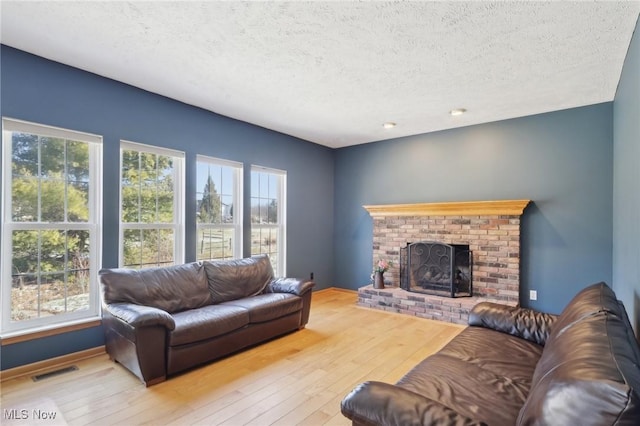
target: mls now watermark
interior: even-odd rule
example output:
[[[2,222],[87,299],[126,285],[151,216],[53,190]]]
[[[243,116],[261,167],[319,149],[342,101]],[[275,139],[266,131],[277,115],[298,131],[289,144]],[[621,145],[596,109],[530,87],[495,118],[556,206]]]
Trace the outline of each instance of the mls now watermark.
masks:
[[[37,409],[3,409],[3,419],[8,420],[55,420],[57,412],[53,411],[49,411]]]

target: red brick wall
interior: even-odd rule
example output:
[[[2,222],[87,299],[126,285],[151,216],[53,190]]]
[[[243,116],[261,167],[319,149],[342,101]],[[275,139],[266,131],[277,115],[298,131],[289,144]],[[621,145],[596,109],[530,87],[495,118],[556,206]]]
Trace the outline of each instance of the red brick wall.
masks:
[[[399,250],[409,242],[434,241],[449,244],[468,244],[473,254],[473,284],[474,296],[516,304],[519,298],[520,260],[520,215],[483,215],[481,216],[383,216],[373,217],[373,262],[382,259],[393,260],[394,266],[384,275],[387,285],[399,286]]]

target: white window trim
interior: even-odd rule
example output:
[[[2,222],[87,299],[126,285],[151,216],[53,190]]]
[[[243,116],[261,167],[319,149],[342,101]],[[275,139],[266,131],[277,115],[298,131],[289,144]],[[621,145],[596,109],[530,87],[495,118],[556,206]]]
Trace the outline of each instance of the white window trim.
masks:
[[[233,188],[234,192],[233,201],[234,212],[233,216],[234,220],[232,224],[197,224],[197,229],[205,228],[225,228],[234,230],[234,238],[233,257],[239,259],[243,257],[243,167],[243,163],[198,154],[196,157],[196,163],[203,162],[222,166],[234,168],[234,181]]]
[[[41,331],[100,318],[100,301],[98,272],[101,268],[102,252],[102,163],[102,137],[98,135],[2,117],[2,205],[0,214],[2,218],[2,245],[0,249],[0,261],[2,273],[0,281],[9,285],[0,285],[0,304],[2,311],[0,332],[3,338]],[[24,229],[88,229],[91,235],[90,258],[89,308],[85,310],[37,318],[15,322],[11,322],[11,292],[12,246],[10,237],[14,231]],[[80,223],[31,223],[13,222],[11,216],[11,191],[12,183],[11,164],[12,158],[11,143],[5,143],[5,132],[21,132],[90,143],[89,169],[89,221]]]
[[[179,264],[184,263],[185,255],[185,225],[184,221],[185,213],[185,153],[181,151],[165,148],[124,140],[120,140],[119,179],[118,185],[119,191],[119,210],[118,214],[119,222],[119,254],[118,258],[120,267],[124,264],[124,247],[123,245],[125,228],[130,229],[173,229],[175,237],[174,244],[174,264]],[[122,159],[124,150],[131,150],[141,152],[151,153],[164,156],[170,156],[175,158],[174,167],[174,197],[175,201],[174,208],[174,223],[170,224],[162,223],[155,223],[151,224],[141,223],[131,223],[122,221]]]
[[[256,165],[251,165],[251,171],[268,173],[280,176],[278,188],[278,203],[277,208],[278,224],[261,224],[260,227],[278,229],[278,234],[279,248],[277,266],[279,276],[287,276],[286,268],[287,264],[286,259],[287,247],[286,243],[287,227],[286,207],[287,201],[286,195],[287,181],[287,172],[283,170]],[[255,196],[251,193],[251,197]]]

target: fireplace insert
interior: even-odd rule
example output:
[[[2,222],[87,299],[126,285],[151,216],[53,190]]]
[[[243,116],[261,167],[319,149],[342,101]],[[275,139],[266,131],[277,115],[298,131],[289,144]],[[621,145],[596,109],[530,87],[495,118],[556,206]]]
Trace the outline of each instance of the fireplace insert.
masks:
[[[447,244],[431,241],[423,241],[414,243],[409,243],[400,250],[400,284],[402,288],[408,291],[450,297],[459,297],[472,296],[472,253],[469,249],[469,245],[455,244]]]

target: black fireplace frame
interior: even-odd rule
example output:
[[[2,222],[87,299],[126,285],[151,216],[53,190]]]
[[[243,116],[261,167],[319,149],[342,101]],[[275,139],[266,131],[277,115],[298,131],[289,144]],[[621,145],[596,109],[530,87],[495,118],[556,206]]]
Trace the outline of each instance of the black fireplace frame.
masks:
[[[400,288],[412,292],[456,298],[457,297],[473,297],[473,254],[468,245],[462,244],[447,244],[436,241],[421,241],[414,243],[408,243],[400,249]],[[419,265],[412,265],[411,258],[420,260]]]

